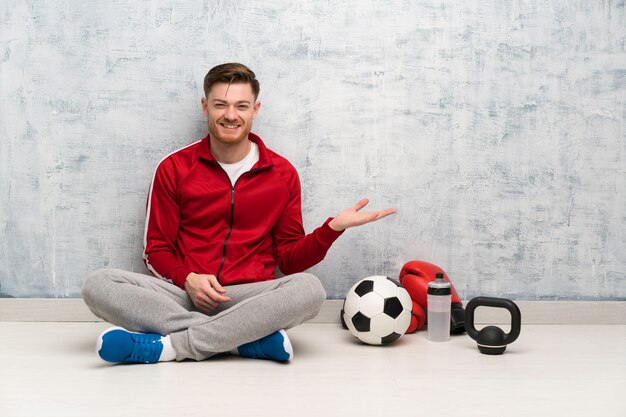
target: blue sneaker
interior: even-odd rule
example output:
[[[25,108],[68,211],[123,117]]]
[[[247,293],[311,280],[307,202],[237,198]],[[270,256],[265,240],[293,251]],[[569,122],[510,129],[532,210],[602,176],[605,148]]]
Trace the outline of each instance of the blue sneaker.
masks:
[[[285,330],[280,330],[258,340],[239,346],[237,350],[241,356],[250,358],[261,359],[268,359],[282,362],[286,362],[293,358],[293,349]]]
[[[146,334],[131,332],[119,327],[112,327],[103,332],[99,338],[96,347],[96,353],[105,361],[118,363],[122,362],[135,363],[155,363],[159,360],[163,347],[160,334]]]

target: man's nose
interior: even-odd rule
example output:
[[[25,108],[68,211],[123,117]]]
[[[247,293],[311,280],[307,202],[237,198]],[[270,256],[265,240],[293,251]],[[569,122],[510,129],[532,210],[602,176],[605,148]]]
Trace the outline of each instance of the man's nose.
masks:
[[[236,120],[238,116],[237,117],[237,112],[236,112],[234,107],[232,106],[228,106],[230,107],[227,107],[224,117],[228,120]]]

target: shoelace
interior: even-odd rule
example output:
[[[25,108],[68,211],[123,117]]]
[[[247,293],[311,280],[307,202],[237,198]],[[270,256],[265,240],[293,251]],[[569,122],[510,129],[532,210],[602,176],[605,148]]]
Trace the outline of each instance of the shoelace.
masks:
[[[153,363],[158,361],[161,352],[160,345],[160,335],[152,334],[133,334],[132,337],[134,343],[132,352],[129,358],[131,361],[145,363]]]

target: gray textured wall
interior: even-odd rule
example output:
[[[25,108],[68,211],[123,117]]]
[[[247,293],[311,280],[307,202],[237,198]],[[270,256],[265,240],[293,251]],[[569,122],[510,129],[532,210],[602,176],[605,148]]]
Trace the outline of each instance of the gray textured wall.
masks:
[[[104,266],[143,271],[141,251],[146,191],[156,164],[166,154],[205,135],[205,124],[199,107],[203,76],[212,65],[235,60],[249,64],[260,77],[262,109],[254,129],[270,146],[293,162],[302,176],[305,227],[310,230],[363,196],[371,198],[373,208],[397,207],[398,215],[367,227],[348,231],[313,271],[322,278],[330,298],[339,298],[356,279],[375,274],[397,275],[404,261],[421,258],[439,264],[450,274],[462,296],[488,295],[527,299],[624,299],[626,295],[626,198],[625,181],[626,15],[624,1],[402,1],[398,0],[364,1],[32,1],[4,0],[0,8],[0,297],[76,297],[88,272]]]

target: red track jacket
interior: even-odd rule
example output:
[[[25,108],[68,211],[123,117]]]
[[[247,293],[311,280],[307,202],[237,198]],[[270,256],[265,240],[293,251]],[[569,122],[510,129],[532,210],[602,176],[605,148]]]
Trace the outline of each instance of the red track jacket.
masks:
[[[149,190],[144,241],[144,261],[149,270],[157,277],[168,280],[182,288],[189,273],[214,274],[223,286],[274,279],[276,264],[285,275],[300,272],[318,263],[323,259],[331,245],[341,235],[328,226],[329,219],[311,234],[304,235],[301,211],[301,190],[297,171],[287,160],[266,147],[259,137],[251,133],[248,138],[259,146],[259,160],[249,172],[245,173],[232,186],[226,173],[210,153],[209,136],[171,154],[162,160],[156,170]]]

